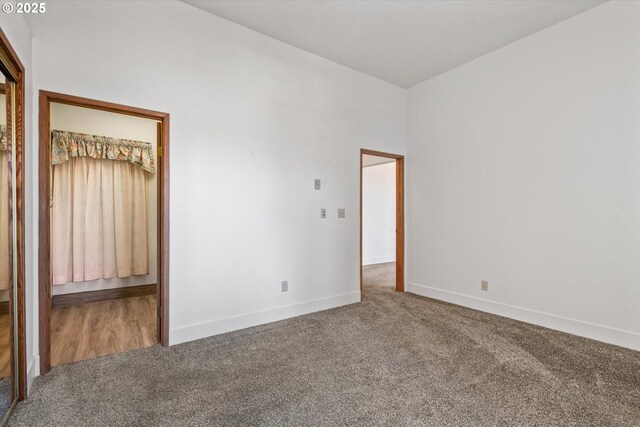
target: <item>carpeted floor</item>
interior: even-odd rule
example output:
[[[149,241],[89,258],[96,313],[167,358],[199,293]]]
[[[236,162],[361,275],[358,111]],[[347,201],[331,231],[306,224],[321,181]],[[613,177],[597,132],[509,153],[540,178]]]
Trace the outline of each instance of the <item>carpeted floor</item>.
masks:
[[[15,426],[332,426],[341,425],[522,426],[640,426],[640,353],[408,294],[398,293],[384,286],[366,286],[364,302],[167,348],[158,346],[53,368],[50,374],[36,379],[29,399],[19,404],[8,425]]]
[[[386,286],[395,288],[396,281],[395,274],[396,264],[394,261],[389,263],[383,263],[363,266],[362,273],[363,286]]]
[[[9,377],[2,377],[0,380],[0,421],[6,415],[12,403],[11,380]]]

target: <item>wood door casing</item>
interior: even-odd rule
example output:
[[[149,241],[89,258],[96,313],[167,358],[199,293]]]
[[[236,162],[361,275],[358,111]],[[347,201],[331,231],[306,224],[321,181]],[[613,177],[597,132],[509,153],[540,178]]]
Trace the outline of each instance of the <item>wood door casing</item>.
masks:
[[[13,121],[12,125],[15,131],[12,136],[11,145],[14,155],[15,180],[14,184],[16,197],[15,202],[15,228],[16,250],[14,254],[17,262],[17,267],[14,272],[16,292],[15,305],[12,297],[9,304],[12,321],[17,320],[17,336],[12,336],[12,340],[17,339],[17,371],[17,377],[11,380],[17,382],[18,401],[26,398],[27,386],[26,357],[26,328],[25,305],[25,230],[24,189],[24,84],[24,66],[4,33],[0,28],[0,70],[12,83],[13,91],[7,90],[7,96],[12,98],[13,113],[12,117]],[[14,329],[12,323],[11,335]]]
[[[361,299],[362,301],[363,277],[363,270],[362,266],[363,256],[363,240],[362,236],[363,232],[363,206],[362,202],[363,182],[363,155],[369,155],[394,159],[396,164],[396,187],[395,191],[396,199],[396,291],[404,292],[404,261],[405,255],[404,251],[405,241],[405,232],[404,221],[405,217],[404,208],[404,156],[400,155],[366,149],[361,149],[360,152],[360,283]]]
[[[169,346],[169,123],[169,114],[157,111],[41,90],[39,101],[39,269],[39,323],[40,373],[45,374],[51,369],[51,318],[52,300],[50,207],[51,193],[51,157],[50,128],[50,106],[52,102],[155,120],[159,121],[158,160],[158,271],[157,285],[158,317],[158,340],[164,346]]]

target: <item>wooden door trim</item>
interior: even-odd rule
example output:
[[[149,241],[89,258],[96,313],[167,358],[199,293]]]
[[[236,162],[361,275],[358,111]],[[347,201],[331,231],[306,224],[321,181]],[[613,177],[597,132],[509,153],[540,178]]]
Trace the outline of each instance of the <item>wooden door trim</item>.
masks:
[[[149,284],[147,285],[141,285],[106,289],[55,295],[52,296],[52,307],[64,307],[73,305],[90,303],[110,300],[132,298],[157,294],[157,284]]]
[[[39,326],[40,370],[41,376],[51,369],[51,316],[52,296],[50,214],[49,203],[51,196],[51,182],[50,104],[53,102],[156,120],[160,122],[158,127],[159,133],[158,147],[161,152],[157,162],[158,214],[158,264],[157,297],[159,307],[158,314],[158,340],[164,346],[169,346],[169,138],[170,115],[166,113],[119,104],[52,92],[40,90],[39,103],[39,306]]]
[[[405,241],[405,230],[404,221],[405,217],[404,210],[404,156],[390,153],[366,149],[361,149],[360,152],[360,247],[360,282],[361,300],[363,293],[363,269],[362,265],[363,257],[363,206],[362,202],[363,186],[363,155],[370,155],[394,159],[396,162],[396,259],[396,291],[400,292],[404,292],[404,263],[405,255],[404,251]]]
[[[0,70],[15,83],[15,94],[11,94],[15,99],[15,138],[12,147],[15,152],[15,160],[16,218],[17,264],[16,277],[17,307],[11,307],[10,311],[17,308],[18,353],[17,368],[18,374],[17,378],[18,400],[26,399],[27,389],[26,352],[25,264],[25,235],[24,182],[24,100],[25,93],[24,82],[24,66],[4,33],[0,28]],[[12,323],[12,334],[14,328]]]

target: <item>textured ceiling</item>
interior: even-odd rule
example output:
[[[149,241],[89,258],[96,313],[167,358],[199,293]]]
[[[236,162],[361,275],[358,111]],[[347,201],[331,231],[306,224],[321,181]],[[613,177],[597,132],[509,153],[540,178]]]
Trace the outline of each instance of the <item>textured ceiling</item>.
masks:
[[[603,3],[603,1],[557,0],[437,1],[209,1],[185,0],[189,4],[284,42],[402,87],[409,87],[540,30]]]

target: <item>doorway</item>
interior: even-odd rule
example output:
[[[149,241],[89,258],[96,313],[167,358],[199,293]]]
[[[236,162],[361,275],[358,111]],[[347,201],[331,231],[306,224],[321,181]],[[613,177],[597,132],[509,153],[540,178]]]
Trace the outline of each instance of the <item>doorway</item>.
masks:
[[[169,216],[169,114],[40,90],[40,141],[39,164],[40,208],[39,249],[40,368],[43,375],[56,365],[149,346],[158,342],[168,346],[169,282]]]
[[[0,101],[0,236],[0,315],[0,424],[4,425],[18,401],[26,397],[27,380],[25,357],[26,350],[25,301],[25,257],[24,161],[24,67],[5,35],[0,28]]]
[[[360,157],[360,278],[361,300],[366,278],[367,284],[392,286],[396,291],[404,292],[404,156],[361,148]]]

